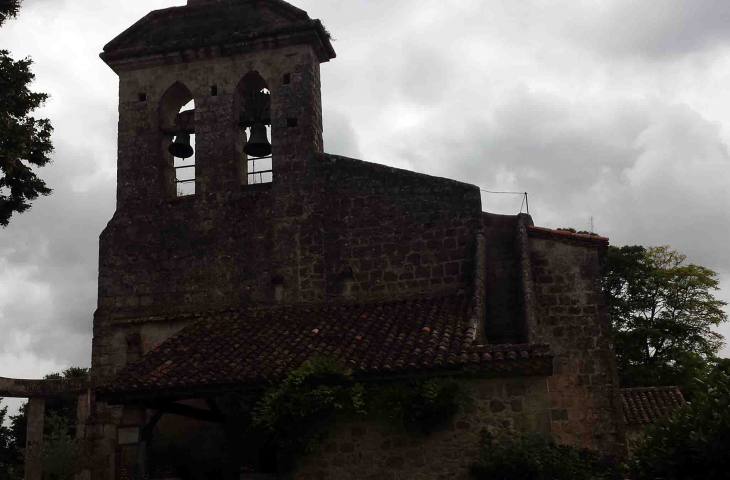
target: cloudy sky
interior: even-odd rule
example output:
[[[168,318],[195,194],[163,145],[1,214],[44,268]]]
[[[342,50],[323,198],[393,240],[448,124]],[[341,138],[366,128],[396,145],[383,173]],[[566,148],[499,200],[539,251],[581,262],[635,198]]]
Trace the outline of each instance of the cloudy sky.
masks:
[[[293,3],[322,21],[333,34],[338,58],[322,66],[325,151],[477,184],[487,190],[529,191],[530,212],[538,226],[588,228],[592,217],[595,231],[611,238],[612,244],[670,245],[688,256],[688,261],[715,269],[722,280],[718,298],[730,301],[730,33],[730,2],[724,0],[467,0],[298,0]],[[11,218],[10,227],[0,230],[0,376],[35,377],[70,366],[89,366],[92,317],[95,308],[98,236],[114,211],[117,107],[117,76],[97,57],[104,44],[152,9],[185,4],[185,0],[127,0],[121,3],[92,0],[25,0],[19,16],[0,28],[0,48],[9,49],[16,58],[33,57],[36,90],[51,94],[50,102],[35,115],[50,118],[55,128],[53,164],[38,171],[55,193],[36,202],[29,213]],[[521,197],[483,194],[483,210],[511,214],[520,212]]]

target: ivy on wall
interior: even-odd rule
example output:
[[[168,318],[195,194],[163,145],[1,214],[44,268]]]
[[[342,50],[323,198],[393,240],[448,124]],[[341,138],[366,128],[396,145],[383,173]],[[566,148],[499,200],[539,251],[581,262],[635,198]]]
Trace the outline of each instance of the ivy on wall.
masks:
[[[306,362],[282,381],[268,389],[255,404],[250,416],[250,428],[263,433],[265,441],[271,449],[275,449],[279,458],[279,468],[291,468],[294,464],[282,465],[282,459],[294,461],[297,456],[311,450],[316,443],[324,437],[330,424],[338,413],[347,414],[357,417],[381,418],[410,431],[428,434],[448,421],[458,410],[462,397],[459,384],[451,378],[434,378],[403,381],[387,384],[364,384],[355,381],[351,370],[335,360],[327,358],[317,358]]]

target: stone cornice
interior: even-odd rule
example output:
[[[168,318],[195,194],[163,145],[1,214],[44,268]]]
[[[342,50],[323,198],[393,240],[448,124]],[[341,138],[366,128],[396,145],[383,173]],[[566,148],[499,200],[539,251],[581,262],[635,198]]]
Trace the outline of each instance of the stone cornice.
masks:
[[[0,377],[0,397],[17,398],[31,398],[70,395],[85,392],[90,386],[90,381],[89,377],[85,377],[54,379],[21,379]]]

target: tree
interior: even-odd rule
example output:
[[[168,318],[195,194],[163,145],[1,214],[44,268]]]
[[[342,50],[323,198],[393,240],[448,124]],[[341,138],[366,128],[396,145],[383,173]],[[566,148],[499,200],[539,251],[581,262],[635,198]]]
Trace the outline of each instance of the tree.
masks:
[[[21,213],[29,209],[32,201],[40,195],[49,195],[52,191],[33,171],[32,167],[42,167],[50,162],[49,154],[54,150],[51,141],[52,127],[48,119],[35,119],[29,115],[47,100],[48,95],[30,91],[28,87],[35,77],[30,70],[32,63],[29,57],[18,61],[13,60],[7,50],[0,50],[0,173],[0,225],[7,226],[13,213]],[[21,0],[0,0],[0,27],[9,18],[17,16]]]
[[[14,436],[11,428],[5,426],[5,421],[7,414],[8,407],[0,408],[0,478],[5,479],[18,479],[22,478],[22,453]],[[0,402],[3,400],[0,397]]]
[[[603,261],[603,285],[608,309],[613,321],[617,361],[622,386],[690,385],[695,377],[702,376],[723,344],[723,337],[711,328],[729,319],[722,308],[727,303],[714,298],[713,291],[718,290],[717,273],[708,268],[692,264],[685,264],[686,257],[667,246],[651,247],[625,246],[620,248],[610,247]]]

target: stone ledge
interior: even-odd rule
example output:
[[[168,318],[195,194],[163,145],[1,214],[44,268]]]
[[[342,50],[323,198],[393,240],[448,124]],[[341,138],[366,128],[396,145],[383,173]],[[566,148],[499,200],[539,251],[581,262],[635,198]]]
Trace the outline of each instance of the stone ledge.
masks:
[[[65,379],[20,379],[0,377],[0,397],[29,398],[39,398],[53,396],[71,395],[85,392],[89,388],[91,383],[89,377],[84,377]]]

